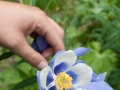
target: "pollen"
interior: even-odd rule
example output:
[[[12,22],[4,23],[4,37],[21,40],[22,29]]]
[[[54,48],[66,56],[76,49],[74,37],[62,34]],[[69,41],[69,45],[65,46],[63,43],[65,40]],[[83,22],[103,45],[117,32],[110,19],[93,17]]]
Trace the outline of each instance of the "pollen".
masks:
[[[64,72],[62,72],[58,74],[55,80],[56,89],[59,90],[70,90],[68,89],[72,88],[72,77],[71,77],[67,74]]]

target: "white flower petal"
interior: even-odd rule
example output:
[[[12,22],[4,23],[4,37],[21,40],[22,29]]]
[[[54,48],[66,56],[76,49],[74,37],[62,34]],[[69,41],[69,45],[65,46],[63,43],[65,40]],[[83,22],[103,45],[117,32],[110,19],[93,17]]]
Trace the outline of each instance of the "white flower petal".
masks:
[[[75,90],[84,90],[80,88],[79,88],[75,88]]]
[[[76,87],[72,87],[72,89],[70,90],[86,90],[81,88]]]
[[[51,68],[49,66],[45,68],[40,72],[40,79],[41,87],[46,88],[47,74],[48,76],[49,71],[51,71]]]
[[[91,82],[92,74],[93,70],[92,72],[92,68],[87,65],[83,63],[79,63],[74,66],[68,69],[71,70],[78,75],[77,82],[76,83],[77,85],[81,85],[82,86],[87,85]]]
[[[77,57],[75,53],[71,50],[67,51],[57,56],[54,63],[54,67],[62,62],[65,62],[68,66],[69,67],[73,65],[77,59]]]

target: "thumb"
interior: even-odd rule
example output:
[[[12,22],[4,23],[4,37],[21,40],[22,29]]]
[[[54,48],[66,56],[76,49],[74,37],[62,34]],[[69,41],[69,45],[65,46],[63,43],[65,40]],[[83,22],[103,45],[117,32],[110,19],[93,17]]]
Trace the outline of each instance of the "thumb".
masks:
[[[48,64],[44,57],[39,53],[37,52],[33,49],[31,47],[27,42],[26,39],[21,39],[20,41],[18,40],[17,42],[20,42],[16,44],[13,49],[10,50],[12,51],[21,57],[30,64],[35,67],[39,69],[40,70],[46,67],[47,65],[48,67]]]

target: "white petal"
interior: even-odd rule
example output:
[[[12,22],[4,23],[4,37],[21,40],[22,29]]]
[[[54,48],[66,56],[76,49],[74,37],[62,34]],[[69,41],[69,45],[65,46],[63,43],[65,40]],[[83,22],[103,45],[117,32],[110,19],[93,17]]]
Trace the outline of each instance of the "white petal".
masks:
[[[71,50],[67,51],[57,56],[54,63],[54,67],[62,62],[64,62],[69,66],[67,67],[71,66],[76,62],[77,58],[76,54]]]
[[[72,90],[84,90],[81,88],[73,87]]]
[[[77,90],[82,90],[84,89],[78,88],[74,89]]]
[[[74,66],[68,69],[71,70],[78,75],[77,82],[75,83],[82,86],[87,85],[91,82],[92,75],[92,71],[91,67],[90,67],[87,65],[83,63],[79,63]]]
[[[46,88],[47,74],[48,76],[49,71],[51,71],[51,68],[49,66],[45,68],[41,71],[40,75],[40,79],[41,87]]]

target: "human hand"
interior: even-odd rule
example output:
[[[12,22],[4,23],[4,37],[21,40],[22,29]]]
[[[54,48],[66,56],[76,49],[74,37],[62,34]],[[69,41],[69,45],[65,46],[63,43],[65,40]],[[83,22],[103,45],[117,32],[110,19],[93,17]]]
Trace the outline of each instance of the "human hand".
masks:
[[[38,8],[20,4],[1,1],[0,2],[0,45],[5,47],[7,48],[21,57],[29,63],[40,70],[47,66],[47,62],[45,58],[49,57],[51,55],[60,50],[64,50],[64,45],[62,40],[63,38],[64,32],[62,28],[46,15],[43,11]],[[37,34],[41,36],[45,37],[46,41],[50,44],[51,48],[50,47],[43,51],[41,54],[37,52],[33,49],[31,47],[26,40],[27,36],[31,35],[32,34]]]

